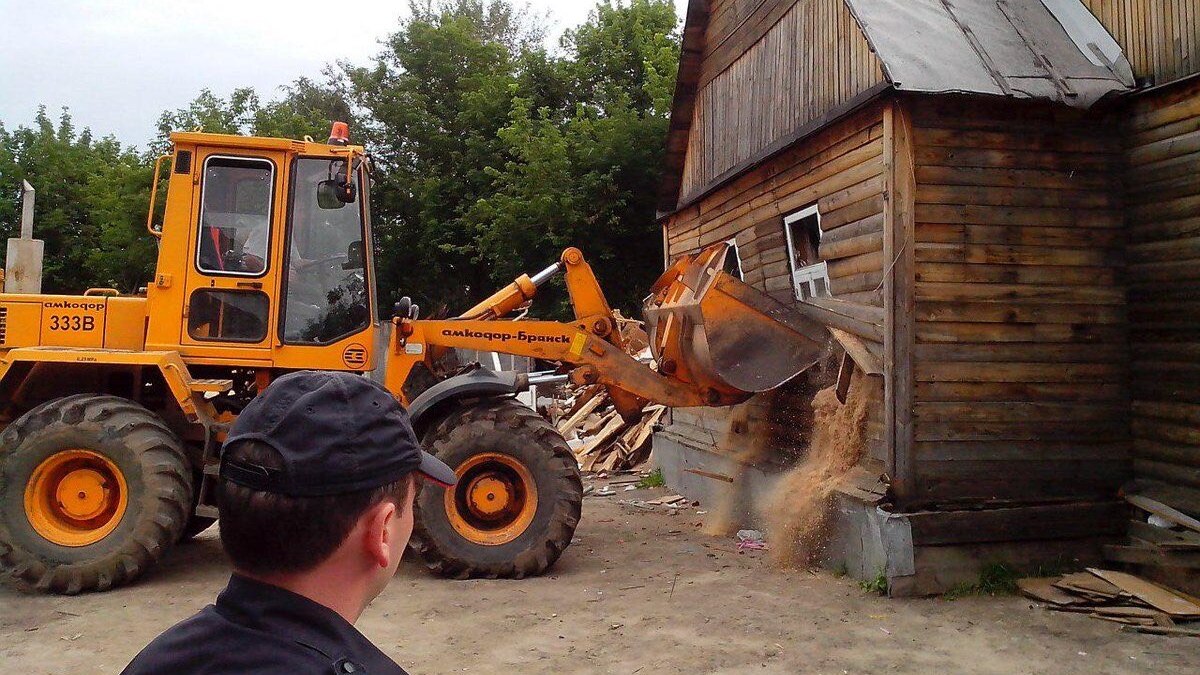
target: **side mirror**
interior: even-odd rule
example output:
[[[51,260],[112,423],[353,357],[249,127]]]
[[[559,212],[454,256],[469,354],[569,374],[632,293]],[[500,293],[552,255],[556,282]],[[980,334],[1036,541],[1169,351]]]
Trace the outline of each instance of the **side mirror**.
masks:
[[[336,180],[331,179],[318,182],[317,187],[317,203],[319,208],[328,210],[333,209],[339,209],[344,207],[346,202],[340,200]]]

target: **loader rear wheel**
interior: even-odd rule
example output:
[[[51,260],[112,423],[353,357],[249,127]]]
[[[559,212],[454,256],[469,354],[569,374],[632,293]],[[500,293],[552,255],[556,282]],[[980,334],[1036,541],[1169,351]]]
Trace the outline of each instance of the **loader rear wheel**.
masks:
[[[21,585],[31,585],[39,590],[70,594],[111,588],[130,582],[155,562],[182,534],[192,497],[191,473],[180,442],[156,414],[127,399],[107,395],[81,394],[47,402],[23,415],[0,434],[0,571]]]
[[[581,514],[582,484],[576,460],[560,434],[543,417],[512,399],[483,401],[455,410],[424,436],[425,447],[454,469],[459,478],[457,486],[445,489],[424,486],[417,495],[412,547],[423,557],[428,567],[439,575],[457,578],[520,578],[541,574],[553,565],[571,541]]]

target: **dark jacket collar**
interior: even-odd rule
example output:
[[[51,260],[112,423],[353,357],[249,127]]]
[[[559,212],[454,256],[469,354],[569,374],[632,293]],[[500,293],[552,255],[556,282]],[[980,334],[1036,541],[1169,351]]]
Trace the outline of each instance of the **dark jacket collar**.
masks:
[[[331,609],[310,599],[282,588],[234,574],[226,587],[219,595],[215,604],[216,611],[230,621],[254,630],[289,636],[298,643],[315,650],[332,659],[355,655],[375,654],[387,659],[372,643],[340,615]]]

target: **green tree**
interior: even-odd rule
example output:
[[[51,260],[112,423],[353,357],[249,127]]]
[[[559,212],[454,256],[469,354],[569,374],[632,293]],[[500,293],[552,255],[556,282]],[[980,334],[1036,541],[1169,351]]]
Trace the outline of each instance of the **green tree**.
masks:
[[[661,244],[654,220],[654,202],[679,49],[677,20],[670,0],[642,0],[599,4],[587,23],[564,36],[560,55],[546,52],[536,30],[505,1],[462,0],[417,6],[371,67],[348,71],[356,101],[371,117],[370,144],[383,169],[374,201],[383,292],[411,295],[426,306],[462,308],[518,275],[554,261],[564,246],[577,245],[589,256],[617,306],[632,310],[661,266]]]
[[[129,293],[145,283],[152,274],[155,252],[154,242],[144,231],[151,170],[145,158],[110,137],[95,139],[89,130],[77,131],[66,109],[55,122],[41,107],[31,127],[21,126],[9,131],[0,124],[0,223],[7,236],[15,236],[19,226],[19,198],[21,179],[28,180],[36,189],[35,236],[46,241],[43,287],[46,292],[78,293],[89,287],[115,287]]]
[[[180,131],[192,131],[300,139],[307,135],[323,140],[333,121],[355,122],[345,89],[346,83],[338,71],[328,67],[323,83],[302,76],[290,84],[279,87],[279,96],[264,103],[258,93],[251,87],[236,88],[226,97],[222,97],[205,88],[186,107],[162,112],[158,122],[158,134],[151,148],[157,153],[165,152],[169,146],[169,133]]]
[[[660,231],[655,222],[655,196],[662,164],[670,104],[678,61],[679,41],[673,4],[664,0],[634,0],[628,4],[601,2],[585,24],[566,34],[560,70],[567,74],[568,103],[562,110],[537,105],[529,93],[515,99],[508,124],[497,133],[505,144],[506,162],[491,169],[493,193],[475,202],[469,215],[478,228],[478,257],[502,278],[539,265],[567,245],[580,246],[591,261],[614,306],[633,313],[662,266]]]
[[[496,278],[479,257],[473,224],[464,217],[476,200],[490,194],[494,175],[487,169],[501,161],[504,145],[497,133],[507,122],[517,87],[517,50],[536,41],[536,34],[507,2],[461,0],[414,5],[398,31],[385,40],[385,48],[371,66],[347,70],[357,104],[369,115],[368,143],[379,167],[373,201],[381,294],[386,301],[408,294],[428,309],[463,308],[469,300],[487,293]]]
[[[345,83],[335,71],[327,70],[325,83],[320,83],[305,77],[295,80],[292,84],[281,87],[281,96],[261,105],[254,111],[252,133],[258,136],[290,138],[300,139],[307,135],[323,141],[333,121],[342,121],[350,123],[352,131],[356,126],[356,117],[351,109]]]
[[[158,122],[158,136],[152,145],[152,150],[159,153],[166,151],[169,134],[178,131],[200,131],[216,133],[248,135],[252,130],[256,114],[259,109],[259,97],[252,87],[234,89],[228,98],[222,98],[206,87],[184,108],[162,112]]]

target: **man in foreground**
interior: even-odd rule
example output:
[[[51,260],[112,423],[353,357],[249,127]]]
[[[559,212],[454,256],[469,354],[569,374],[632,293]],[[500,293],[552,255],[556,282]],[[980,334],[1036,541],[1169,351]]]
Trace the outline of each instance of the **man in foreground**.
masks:
[[[287,375],[273,382],[236,420],[223,447],[217,495],[221,540],[235,571],[216,602],[158,636],[127,667],[124,673],[372,673],[405,673],[352,625],[394,575],[413,529],[413,503],[417,477],[445,486],[455,483],[455,474],[445,464],[421,450],[405,411],[388,391],[365,378],[353,374],[304,371]]]

